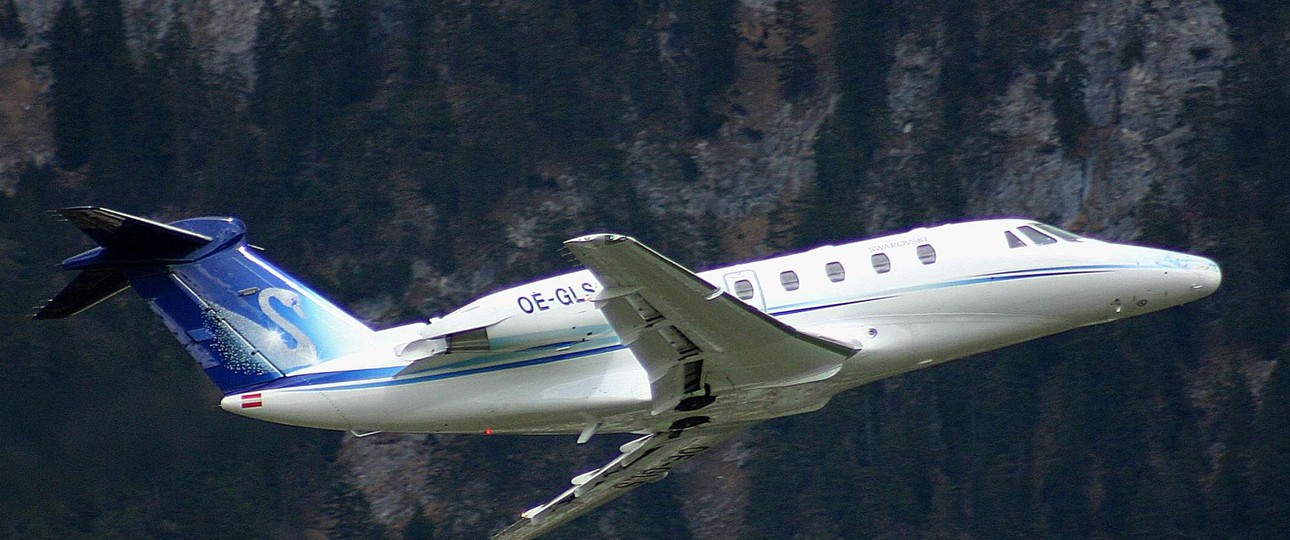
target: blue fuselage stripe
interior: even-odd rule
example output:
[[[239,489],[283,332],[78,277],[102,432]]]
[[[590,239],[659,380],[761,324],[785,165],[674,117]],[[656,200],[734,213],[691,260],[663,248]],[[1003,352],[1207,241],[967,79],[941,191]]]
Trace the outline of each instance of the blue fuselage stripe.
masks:
[[[351,382],[355,384],[328,387],[324,390],[349,390],[420,383],[545,364],[596,355],[626,349],[625,344],[614,345],[465,369],[421,375],[412,375],[396,379],[391,378],[404,368],[400,366],[308,374],[283,377],[253,389],[257,391],[278,389],[313,390],[315,386]],[[782,316],[896,298],[908,293],[984,283],[1056,276],[1105,273],[1124,268],[1140,268],[1132,265],[1097,265],[1043,268],[992,273],[956,280],[884,291],[880,295],[839,302],[827,301],[782,306],[767,313],[773,316]],[[551,347],[544,346],[521,352],[528,353]]]

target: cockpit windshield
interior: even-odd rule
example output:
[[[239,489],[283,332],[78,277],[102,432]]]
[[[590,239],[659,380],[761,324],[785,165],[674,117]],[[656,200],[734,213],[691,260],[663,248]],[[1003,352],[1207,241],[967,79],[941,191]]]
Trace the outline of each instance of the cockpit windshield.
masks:
[[[1060,228],[1042,223],[1035,222],[1030,224],[1043,231],[1059,238],[1063,240],[1075,242],[1080,241],[1081,237],[1075,234]]]

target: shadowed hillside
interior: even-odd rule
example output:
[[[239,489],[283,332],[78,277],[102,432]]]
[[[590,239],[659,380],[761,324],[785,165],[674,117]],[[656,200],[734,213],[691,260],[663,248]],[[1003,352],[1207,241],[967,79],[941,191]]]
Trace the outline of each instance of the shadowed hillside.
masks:
[[[1224,288],[1204,302],[1104,327],[1076,331],[856,389],[817,413],[767,423],[551,536],[555,538],[1182,537],[1278,538],[1290,529],[1290,372],[1281,367],[1287,355],[1290,121],[1290,6],[1261,0],[860,1],[784,0],[509,2],[382,0],[198,2],[0,0],[0,440],[0,534],[19,538],[200,537],[483,538],[562,489],[571,476],[602,463],[622,440],[602,435],[583,447],[566,438],[383,435],[364,439],[253,422],[215,410],[218,393],[137,299],[125,294],[67,322],[32,322],[22,316],[67,281],[50,268],[90,244],[45,214],[51,208],[92,203],[164,220],[211,214],[240,216],[269,257],[378,326],[444,313],[483,292],[568,268],[559,242],[591,231],[623,232],[694,268],[943,221],[1007,215],[1039,218],[1089,235],[1202,253],[1223,265]]]

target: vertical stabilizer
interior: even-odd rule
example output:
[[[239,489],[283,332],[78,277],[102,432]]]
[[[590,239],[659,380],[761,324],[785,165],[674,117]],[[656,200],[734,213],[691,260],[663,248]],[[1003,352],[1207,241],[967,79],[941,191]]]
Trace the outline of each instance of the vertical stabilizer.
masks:
[[[233,218],[195,218],[166,225],[106,209],[82,207],[58,211],[103,246],[64,261],[62,267],[67,270],[81,269],[80,275],[35,315],[39,318],[58,318],[74,315],[131,285],[225,394],[247,389],[317,364],[362,350],[368,345],[372,330],[254,252],[245,239],[245,225]]]

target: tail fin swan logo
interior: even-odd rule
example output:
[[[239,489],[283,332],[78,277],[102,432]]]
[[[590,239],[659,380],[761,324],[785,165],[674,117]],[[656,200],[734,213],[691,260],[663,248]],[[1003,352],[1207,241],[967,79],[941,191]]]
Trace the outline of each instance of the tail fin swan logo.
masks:
[[[251,349],[243,351],[239,340],[227,336],[219,340],[224,355],[229,356],[226,367],[241,373],[256,373],[262,370],[256,353],[278,370],[285,372],[318,364],[317,347],[306,333],[298,326],[287,318],[282,309],[289,309],[300,321],[306,318],[302,300],[295,291],[277,288],[266,288],[258,294],[257,301],[259,309],[277,328],[272,328],[266,323],[258,322],[231,309],[217,304],[211,307],[214,318],[207,320],[208,328],[217,336],[224,335],[220,328],[222,321],[232,327]]]
[[[259,307],[266,316],[285,331],[294,341],[296,345],[285,347],[290,350],[275,351],[275,364],[279,364],[279,368],[284,370],[299,367],[303,367],[317,363],[318,357],[316,346],[304,331],[278,311],[284,307],[290,309],[300,320],[306,317],[301,297],[294,291],[278,288],[266,288],[259,293],[258,298]],[[270,299],[278,300],[278,307],[274,306]],[[279,339],[274,341],[287,345],[284,340]]]

